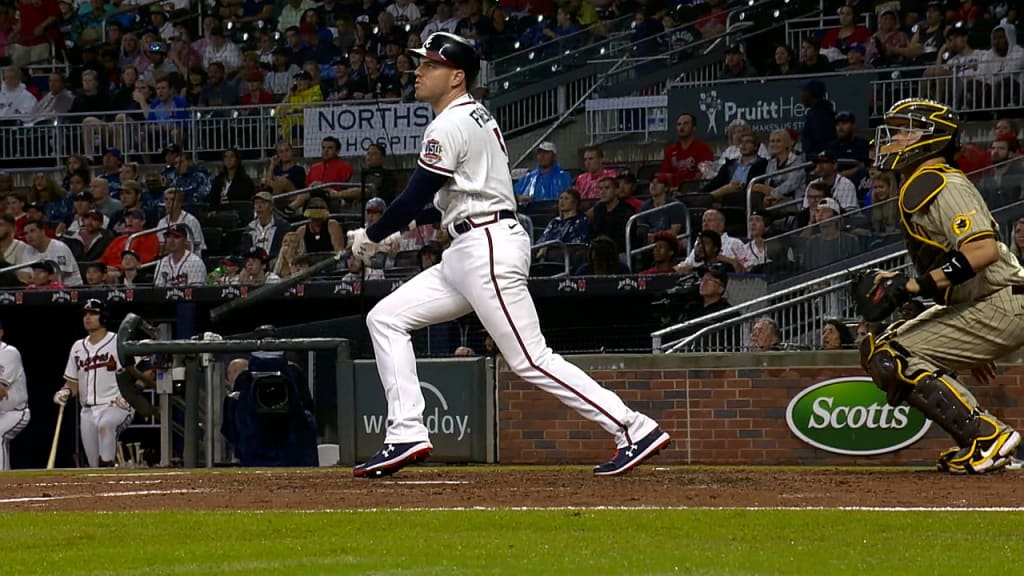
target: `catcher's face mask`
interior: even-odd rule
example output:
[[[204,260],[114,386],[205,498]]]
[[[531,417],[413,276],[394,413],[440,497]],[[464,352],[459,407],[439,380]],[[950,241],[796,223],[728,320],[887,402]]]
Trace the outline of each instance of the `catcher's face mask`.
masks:
[[[875,147],[875,166],[881,169],[892,170],[906,165],[922,157],[922,154],[914,153],[914,149],[920,144],[934,142],[930,137],[934,135],[935,127],[934,122],[910,117],[888,117],[885,124],[877,126],[874,143]],[[931,152],[931,146],[926,150],[920,152]]]

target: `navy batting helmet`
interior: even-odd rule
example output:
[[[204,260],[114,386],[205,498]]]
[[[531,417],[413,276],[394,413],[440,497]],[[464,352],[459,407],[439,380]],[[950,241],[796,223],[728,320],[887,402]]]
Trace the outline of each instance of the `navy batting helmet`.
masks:
[[[99,314],[101,323],[105,328],[109,321],[109,313],[105,304],[98,299],[93,298],[85,301],[82,310],[83,314],[90,313],[95,313]]]
[[[473,46],[463,37],[447,32],[435,32],[428,37],[421,48],[409,50],[420,57],[424,57],[449,67],[464,71],[466,78],[466,88],[472,87],[479,72],[480,67],[479,58]]]

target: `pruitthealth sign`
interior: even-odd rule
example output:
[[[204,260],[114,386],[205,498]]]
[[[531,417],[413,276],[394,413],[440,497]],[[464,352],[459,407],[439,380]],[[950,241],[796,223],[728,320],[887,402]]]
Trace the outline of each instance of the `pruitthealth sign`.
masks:
[[[918,411],[905,404],[893,408],[886,403],[886,395],[867,377],[848,377],[825,381],[804,389],[791,400],[786,411],[787,424],[792,433],[811,446],[837,454],[856,456],[869,456],[894,452],[912,445],[928,432],[931,422]]]
[[[756,80],[741,82],[725,82],[712,85],[676,87],[669,91],[669,140],[675,140],[675,119],[682,113],[693,113],[697,119],[697,138],[717,140],[727,137],[727,126],[735,120],[743,120],[756,132],[765,136],[773,130],[790,128],[802,130],[808,108],[801,103],[802,88],[809,78],[798,79]],[[825,84],[827,91],[826,98],[832,102],[836,111],[845,110],[853,113],[862,127],[867,125],[870,96],[870,84],[864,76],[830,76],[818,78]]]

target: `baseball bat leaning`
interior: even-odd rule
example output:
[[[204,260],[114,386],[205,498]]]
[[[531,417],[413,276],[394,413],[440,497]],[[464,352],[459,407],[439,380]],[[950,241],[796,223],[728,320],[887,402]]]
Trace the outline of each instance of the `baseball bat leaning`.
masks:
[[[56,455],[59,437],[59,433],[61,428],[64,411],[66,405],[61,405],[59,409],[56,425],[48,460],[46,469],[50,470],[54,469]]]
[[[286,292],[292,287],[302,282],[328,267],[337,263],[341,260],[343,252],[338,252],[333,257],[320,261],[300,273],[273,284],[267,284],[249,293],[246,298],[236,298],[211,310],[210,315],[211,322],[216,323],[240,309]]]

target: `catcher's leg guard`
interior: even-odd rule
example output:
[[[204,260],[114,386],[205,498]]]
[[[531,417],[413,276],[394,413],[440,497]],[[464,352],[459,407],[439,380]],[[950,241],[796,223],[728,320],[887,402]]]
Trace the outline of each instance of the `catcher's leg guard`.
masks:
[[[921,371],[908,375],[906,368],[909,354],[896,342],[870,342],[867,338],[861,347],[862,363],[878,387],[887,393],[887,402],[894,406],[904,401],[921,412],[953,437],[959,447],[957,451],[947,450],[940,455],[938,467],[956,473],[985,473],[1004,467],[1021,441],[1020,434],[1000,423],[963,399],[942,373]]]

